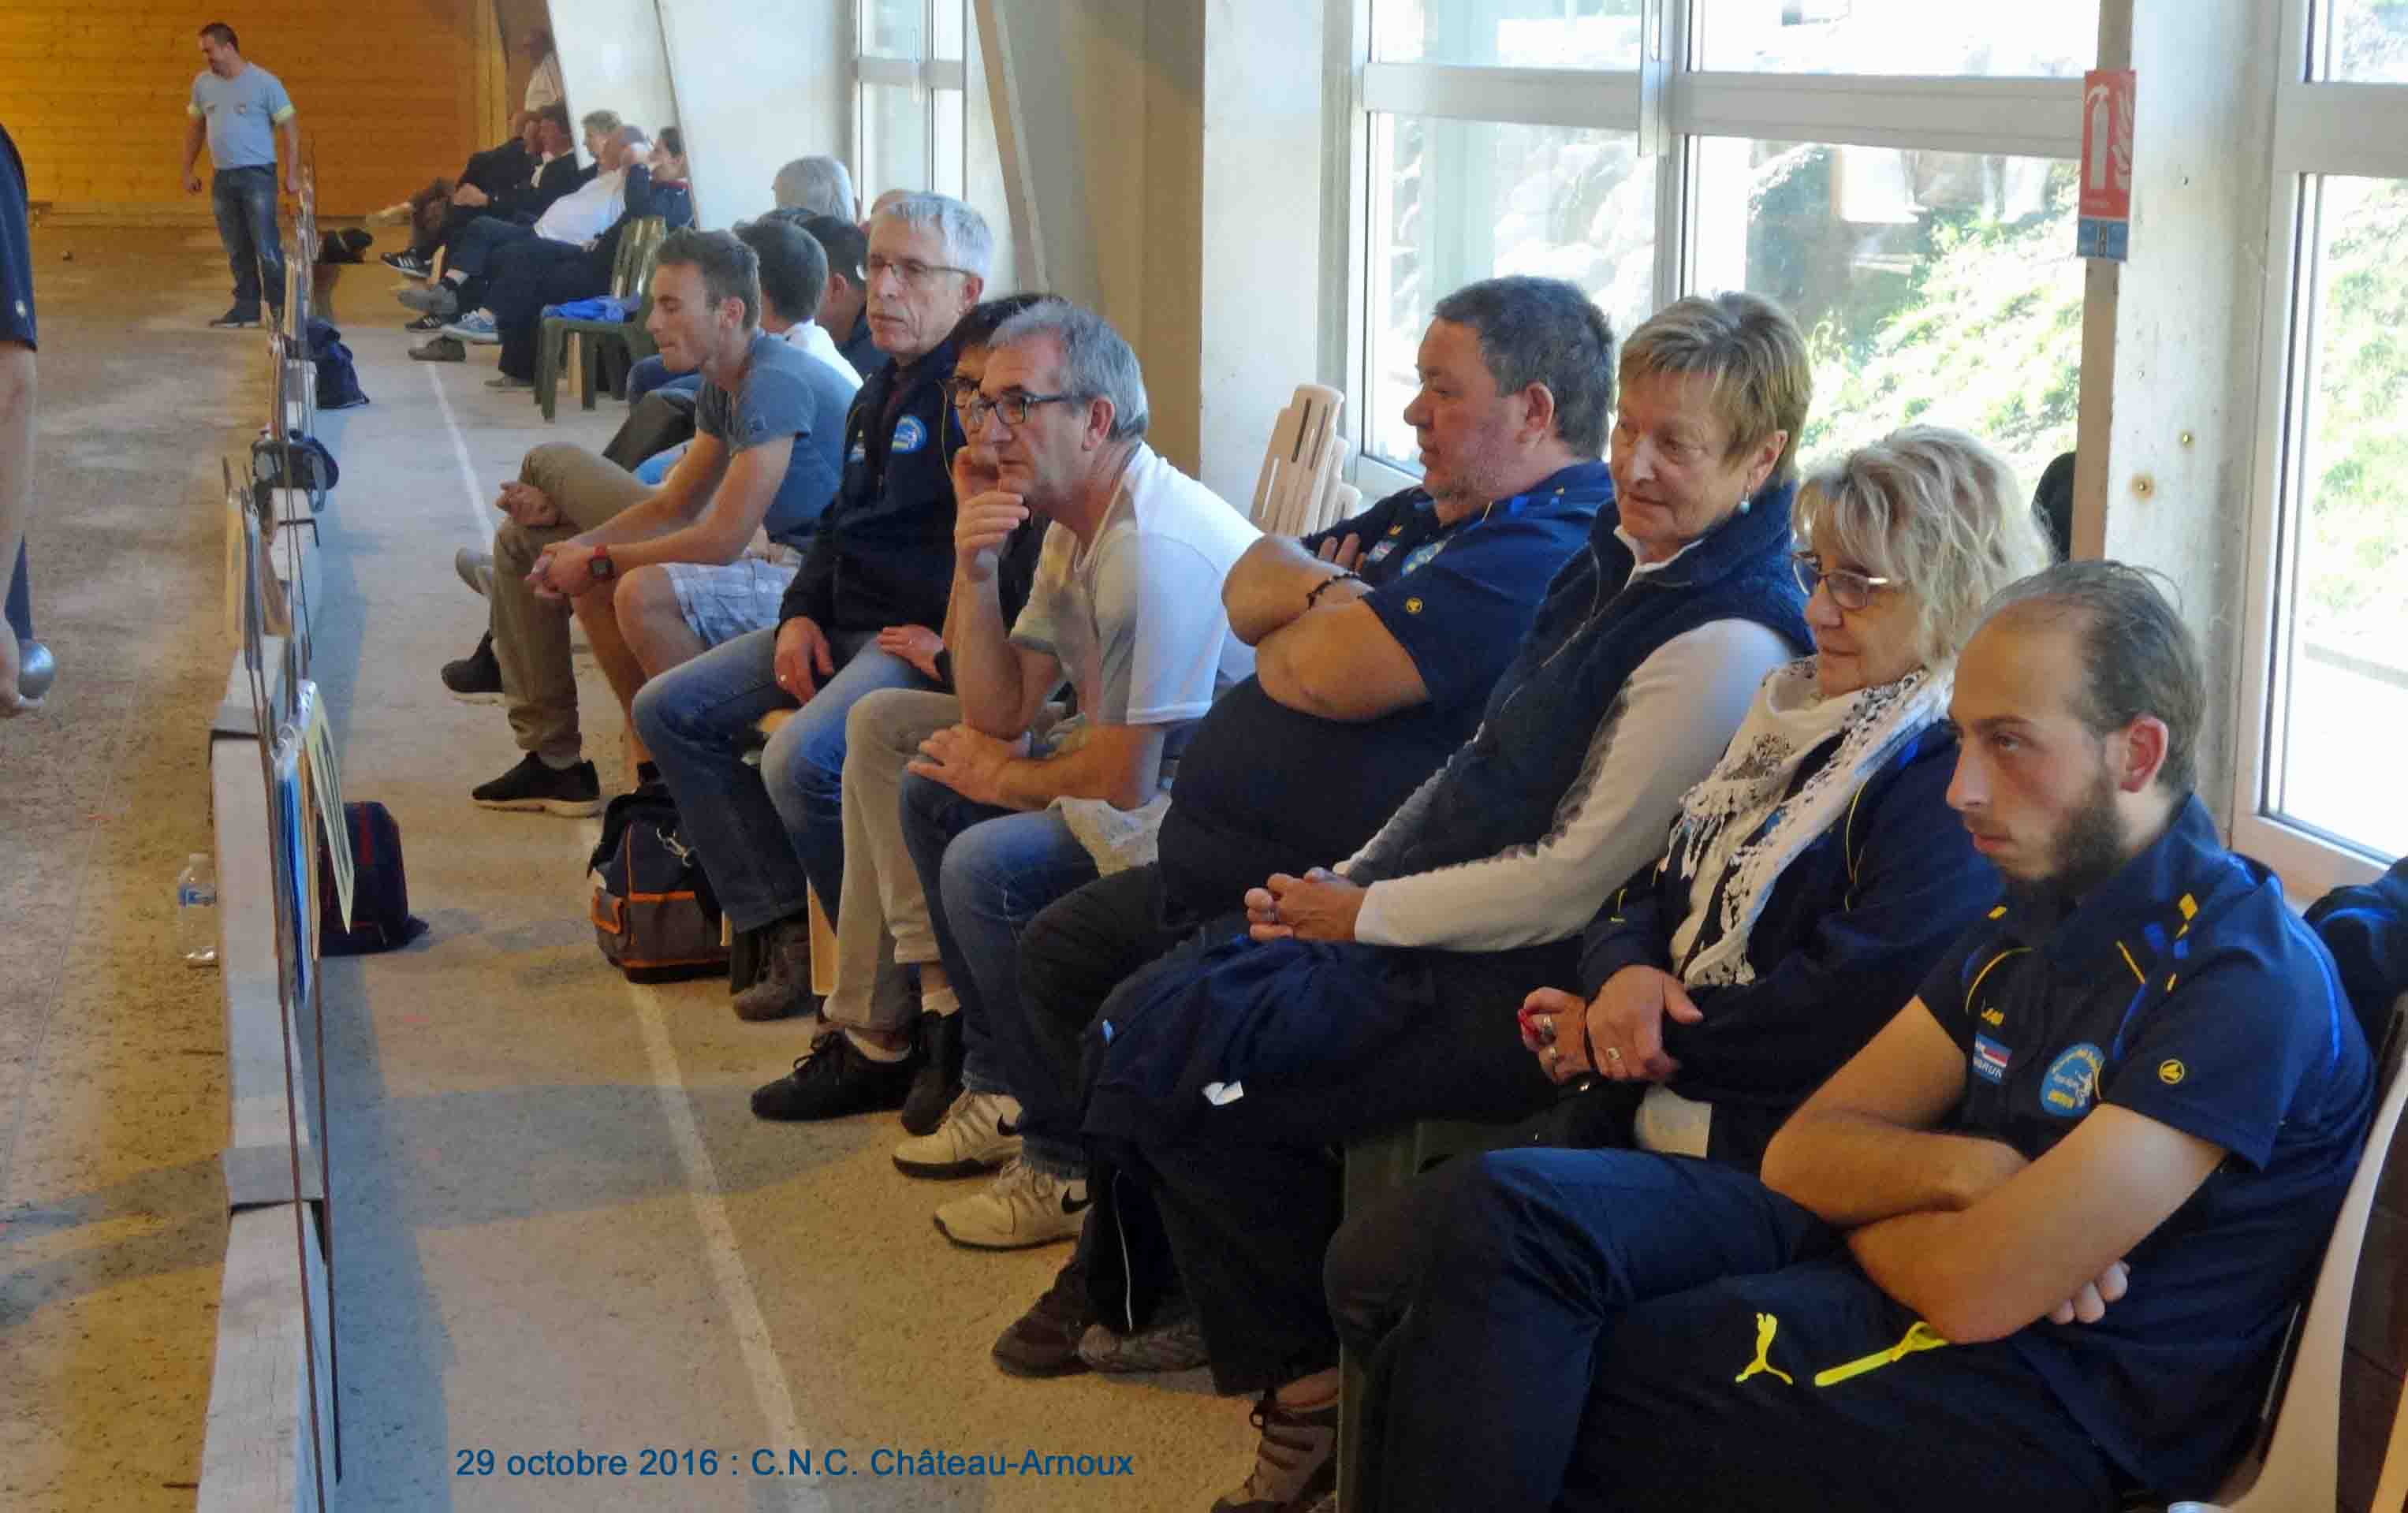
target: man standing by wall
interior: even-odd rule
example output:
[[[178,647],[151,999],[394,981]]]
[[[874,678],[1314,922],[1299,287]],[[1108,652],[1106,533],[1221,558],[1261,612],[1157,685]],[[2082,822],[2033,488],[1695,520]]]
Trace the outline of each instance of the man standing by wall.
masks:
[[[263,287],[268,308],[281,316],[284,267],[278,224],[277,134],[281,131],[286,164],[282,182],[286,193],[298,193],[299,147],[295,110],[280,79],[242,57],[234,29],[220,21],[201,28],[198,44],[208,67],[195,78],[188,106],[189,120],[184,154],[185,192],[199,193],[203,184],[194,167],[205,137],[214,168],[211,193],[218,229],[234,275],[233,305],[223,316],[208,323],[215,329],[232,329],[258,325]]]

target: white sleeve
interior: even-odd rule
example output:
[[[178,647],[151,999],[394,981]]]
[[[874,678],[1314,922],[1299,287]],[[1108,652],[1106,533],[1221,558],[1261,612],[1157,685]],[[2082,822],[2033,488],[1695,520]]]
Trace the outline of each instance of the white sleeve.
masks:
[[[1713,621],[1668,641],[1635,669],[1593,734],[1581,773],[1558,804],[1549,833],[1535,844],[1516,847],[1476,862],[1373,883],[1354,925],[1356,939],[1371,944],[1474,951],[1500,950],[1568,938],[1586,926],[1612,890],[1660,855],[1683,794],[1709,773],[1737,730],[1765,676],[1798,654],[1781,636],[1752,620]]]

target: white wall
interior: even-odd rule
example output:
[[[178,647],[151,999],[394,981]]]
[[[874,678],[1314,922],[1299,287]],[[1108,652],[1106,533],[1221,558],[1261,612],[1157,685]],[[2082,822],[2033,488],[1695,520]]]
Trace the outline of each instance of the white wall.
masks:
[[[814,154],[835,155],[853,166],[850,143],[852,97],[851,7],[846,0],[767,0],[738,7],[729,0],[658,0],[659,18],[693,174],[699,224],[720,229],[774,207],[770,185],[777,170],[794,158]]]
[[[568,108],[574,118],[597,109],[609,109],[654,136],[663,125],[680,123],[654,0],[565,0],[552,7],[552,27],[560,59]]]
[[[994,178],[973,171],[971,195],[998,193],[1012,165],[989,157],[997,116],[1008,112],[1028,165],[1029,201],[1048,289],[1097,308],[1127,336],[1143,364],[1153,407],[1152,440],[1164,454],[1242,506],[1250,493],[1275,412],[1319,367],[1319,240],[1323,209],[1321,7],[1316,0],[1151,0],[1142,7],[1099,0],[979,0],[982,23],[996,28],[1017,100],[1007,108],[973,94],[973,170],[991,163]],[[1039,278],[1033,265],[1020,269],[1024,283]]]

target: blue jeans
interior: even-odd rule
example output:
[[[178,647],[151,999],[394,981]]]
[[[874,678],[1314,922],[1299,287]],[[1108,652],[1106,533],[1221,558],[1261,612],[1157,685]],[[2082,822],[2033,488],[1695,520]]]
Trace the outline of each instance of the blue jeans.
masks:
[[[648,393],[663,388],[678,389],[690,393],[698,391],[702,379],[698,372],[673,373],[664,360],[656,354],[638,361],[630,370],[626,381],[626,401],[632,407]]]
[[[774,679],[775,627],[745,634],[648,681],[633,702],[632,719],[677,801],[686,839],[695,847],[723,907],[738,928],[751,930],[804,913],[807,885],[832,918],[838,913],[843,869],[840,787],[847,714],[854,701],[879,688],[931,686],[908,664],[875,648],[870,633],[837,637],[833,650],[838,670],[764,747],[757,774],[741,758],[756,740],[754,726],[763,714],[796,706]]]
[[[255,316],[260,308],[264,288],[266,305],[280,312],[284,300],[285,270],[279,228],[276,169],[270,165],[215,170],[210,196],[217,225],[234,279],[233,298],[236,310]]]
[[[1018,812],[970,801],[939,782],[914,775],[905,778],[901,795],[903,837],[928,900],[939,953],[963,1006],[964,1085],[970,1092],[1009,1092],[1019,1087],[1043,1088],[1052,1073],[1034,1047],[1019,1002],[1018,938],[1025,924],[1048,906],[1099,876],[1094,861],[1059,815],[1052,811]],[[1023,1156],[1035,1169],[1058,1177],[1083,1176],[1086,1155],[1073,1120],[1042,1118],[1050,1098],[1024,1108]]]
[[[683,444],[647,458],[633,470],[637,478],[647,485],[657,489],[685,451]]]

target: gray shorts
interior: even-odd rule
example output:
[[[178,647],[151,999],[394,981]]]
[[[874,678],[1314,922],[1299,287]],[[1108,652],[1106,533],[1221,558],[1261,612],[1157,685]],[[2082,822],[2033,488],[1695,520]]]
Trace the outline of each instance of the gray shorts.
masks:
[[[682,620],[706,648],[715,647],[752,631],[776,626],[782,595],[798,570],[797,565],[772,564],[748,555],[728,565],[674,563],[663,564],[669,577]]]

